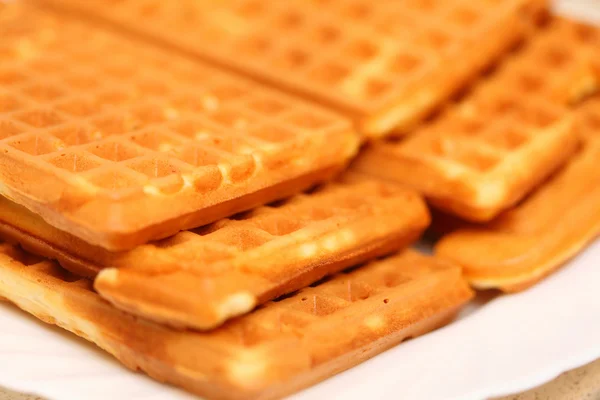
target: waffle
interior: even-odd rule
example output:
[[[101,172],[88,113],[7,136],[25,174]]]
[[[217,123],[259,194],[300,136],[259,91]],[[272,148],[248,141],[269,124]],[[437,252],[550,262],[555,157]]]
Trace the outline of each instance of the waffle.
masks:
[[[423,334],[449,321],[459,308],[473,296],[462,276],[459,267],[409,251],[337,276],[315,287],[310,287],[282,300],[270,303],[254,312],[207,333],[174,330],[135,318],[114,308],[91,290],[89,280],[79,280],[48,260],[40,261],[12,246],[4,245],[0,249],[0,295],[46,322],[58,325],[99,345],[132,369],[140,369],[156,379],[174,384],[205,397],[219,399],[271,399],[288,394],[349,368],[391,347],[407,338]]]
[[[461,100],[449,106],[435,119],[404,141],[376,144],[361,155],[354,166],[358,171],[405,184],[420,191],[437,207],[471,221],[488,221],[505,209],[515,204],[554,171],[566,162],[578,146],[578,137],[573,131],[572,110],[571,106],[597,90],[600,82],[600,71],[597,67],[598,54],[597,39],[600,29],[559,18],[553,20],[525,46],[511,56]]]
[[[87,24],[16,2],[0,4],[0,178],[2,194],[40,215],[49,223],[91,243],[114,251],[129,249],[151,240],[169,236],[180,230],[202,225],[273,200],[289,196],[333,175],[357,149],[358,137],[346,119],[278,92],[150,45],[91,27]]]
[[[63,266],[80,275],[93,277],[103,268],[107,268],[96,278],[95,287],[99,293],[120,308],[141,316],[177,327],[212,328],[234,316],[246,313],[259,304],[308,285],[331,273],[399,249],[417,239],[429,222],[427,207],[416,193],[390,185],[369,181],[331,184],[309,194],[297,196],[286,202],[264,207],[202,228],[181,232],[170,238],[144,245],[130,251],[113,253],[88,244],[43,222],[38,216],[7,200],[0,199],[0,235],[18,242],[34,253],[59,260]]]
[[[262,0],[220,0],[217,5],[211,0],[182,0],[174,2],[155,0],[113,0],[108,4],[102,0],[46,0],[45,2],[107,20],[124,28],[254,77],[328,104],[351,117],[363,133],[372,136],[405,132],[511,46],[525,36],[546,6],[546,0],[484,0],[476,2],[469,0],[414,0],[392,1],[346,0],[290,0],[281,2]]]
[[[436,254],[464,265],[466,277],[476,288],[499,288],[505,291],[517,291],[527,288],[552,272],[583,249],[586,245],[600,234],[600,170],[597,165],[600,158],[600,98],[584,106],[577,126],[584,139],[583,147],[565,167],[522,203],[490,223],[478,228],[473,227],[460,229],[444,238],[436,245]]]

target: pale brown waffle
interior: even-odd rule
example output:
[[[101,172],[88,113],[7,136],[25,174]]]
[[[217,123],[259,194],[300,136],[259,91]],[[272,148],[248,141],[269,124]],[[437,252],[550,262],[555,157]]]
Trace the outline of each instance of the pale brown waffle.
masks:
[[[154,239],[168,236],[182,229],[198,226],[275,199],[288,196],[333,175],[357,149],[358,137],[345,119],[277,92],[152,46],[92,27],[88,24],[15,2],[0,5],[0,178],[2,194],[36,212],[51,224],[91,243],[113,250],[125,250]]]
[[[458,230],[442,239],[436,246],[436,253],[463,266],[468,280],[477,288],[499,288],[505,291],[517,291],[527,288],[552,272],[575,255],[600,234],[600,100],[594,100],[582,108],[578,129],[584,139],[584,146],[561,171],[517,207],[503,214],[493,222],[478,228],[472,226]]]
[[[254,312],[207,333],[177,331],[138,319],[116,309],[90,290],[89,280],[79,280],[49,261],[42,261],[4,244],[0,249],[0,295],[48,323],[56,324],[89,340],[111,353],[131,369],[140,369],[156,379],[177,385],[207,398],[222,399],[266,399],[277,398],[308,386],[351,367],[395,345],[408,337],[418,336],[449,322],[458,309],[473,296],[462,276],[459,267],[409,251],[362,267],[349,273],[341,273],[325,283],[305,289],[285,299],[271,303]]]
[[[310,284],[329,274],[402,248],[418,238],[429,223],[427,207],[416,193],[387,184],[366,181],[352,184],[331,184],[313,193],[297,196],[282,204],[260,208],[231,219],[225,219],[203,228],[179,233],[173,237],[141,246],[131,251],[113,253],[88,244],[43,222],[38,216],[5,199],[0,199],[0,236],[17,241],[31,251],[60,261],[64,266],[80,275],[93,276],[102,268],[113,267],[100,273],[94,284],[99,293],[120,308],[156,321],[179,327],[212,328],[235,316],[249,312],[257,305]]]
[[[402,142],[377,144],[361,154],[355,165],[356,170],[405,184],[426,195],[434,205],[469,220],[486,221],[517,202],[567,160],[575,150],[579,140],[573,129],[569,104],[577,102],[599,88],[600,70],[595,67],[598,57],[597,39],[600,29],[563,19],[556,18],[525,46],[510,57],[460,101],[450,106],[435,119]]]
[[[524,37],[546,5],[546,0],[410,0],[388,1],[354,0],[293,0],[279,1],[257,0],[186,0],[172,1],[148,0],[48,0],[44,2],[105,19],[127,30],[133,31],[257,78],[267,81],[326,103],[346,113],[353,118],[364,133],[375,136],[406,131],[520,39]]]

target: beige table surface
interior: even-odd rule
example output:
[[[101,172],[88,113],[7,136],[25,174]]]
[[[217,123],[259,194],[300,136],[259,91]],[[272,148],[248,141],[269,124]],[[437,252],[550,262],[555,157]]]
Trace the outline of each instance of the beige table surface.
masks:
[[[492,400],[600,400],[600,359],[587,365],[562,374],[554,380],[539,387],[523,393],[499,398]],[[37,396],[22,394],[0,388],[0,400],[44,400]]]

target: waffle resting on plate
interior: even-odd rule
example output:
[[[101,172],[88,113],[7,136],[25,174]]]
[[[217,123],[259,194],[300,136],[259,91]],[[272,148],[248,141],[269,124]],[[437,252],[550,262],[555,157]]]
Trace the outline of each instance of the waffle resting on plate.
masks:
[[[583,147],[569,160],[568,164],[518,206],[502,214],[495,220],[483,226],[470,226],[460,229],[444,237],[436,246],[436,254],[463,265],[467,279],[477,288],[499,288],[506,291],[523,290],[545,277],[579,252],[600,234],[600,104],[600,100],[596,99],[584,105],[577,113],[577,129],[583,139]]]
[[[270,303],[251,314],[240,318],[208,333],[175,330],[139,319],[116,309],[93,292],[89,281],[78,279],[48,260],[39,260],[9,245],[0,246],[0,294],[26,311],[49,323],[56,324],[93,342],[115,356],[129,368],[142,370],[156,379],[177,385],[205,397],[217,399],[266,399],[279,398],[347,369],[391,347],[405,339],[423,334],[450,321],[459,309],[473,296],[457,266],[409,251],[335,276],[326,282],[300,291],[285,299]]]

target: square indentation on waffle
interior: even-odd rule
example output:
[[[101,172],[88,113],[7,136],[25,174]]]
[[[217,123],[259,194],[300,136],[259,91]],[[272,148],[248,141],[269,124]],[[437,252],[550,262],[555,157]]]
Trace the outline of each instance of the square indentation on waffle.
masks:
[[[302,186],[323,179],[355,152],[357,140],[348,121],[329,112],[175,54],[95,28],[90,25],[25,5],[11,4],[1,8],[0,46],[9,56],[0,58],[0,149],[7,161],[1,164],[5,174],[11,174],[11,164],[39,171],[39,179],[54,180],[54,194],[31,192],[35,174],[28,174],[32,180],[10,179],[11,183],[23,181],[21,187],[7,186],[7,190],[24,193],[22,201],[39,201],[35,210],[48,217],[47,201],[61,215],[48,218],[61,222],[61,228],[71,232],[87,230],[87,240],[106,247],[129,247],[186,227],[177,225],[176,219],[229,200],[296,179],[308,179]],[[137,231],[167,220],[176,221],[164,232],[147,233],[138,238],[101,238],[102,232],[111,231],[134,235]],[[207,216],[196,221],[196,225],[213,221],[224,215]],[[254,206],[241,201],[238,210]]]
[[[466,83],[480,69],[522,36],[530,23],[531,15],[524,11],[542,7],[542,2],[533,0],[485,1],[452,0],[448,1],[408,0],[396,2],[375,2],[364,0],[309,1],[293,0],[279,3],[262,0],[220,0],[218,7],[211,1],[186,0],[173,3],[156,0],[113,0],[109,8],[100,0],[47,0],[60,5],[73,7],[115,22],[130,30],[141,31],[185,50],[210,57],[244,72],[262,77],[322,100],[352,114],[360,122],[367,133],[379,135],[386,134],[399,125],[403,128],[446,99],[452,91]],[[461,59],[461,63],[450,62],[454,59]]]
[[[567,160],[575,149],[579,139],[573,128],[570,110],[572,106],[600,88],[600,75],[594,67],[594,56],[588,40],[581,40],[579,32],[584,28],[578,23],[558,18],[553,20],[533,39],[509,57],[461,99],[451,105],[403,142],[376,144],[363,155],[356,164],[359,169],[410,185],[427,195],[440,207],[471,220],[488,220],[523,197],[554,170]]]

